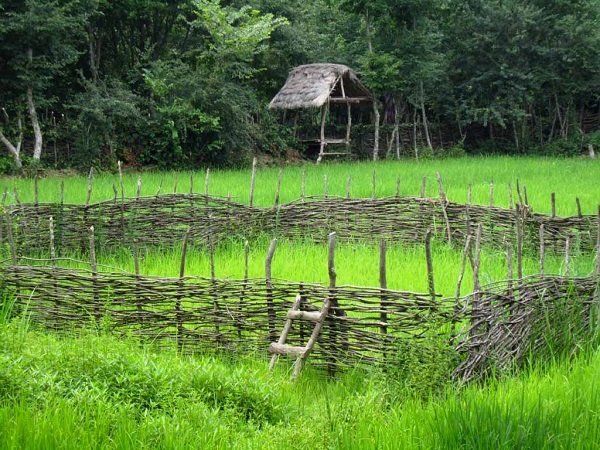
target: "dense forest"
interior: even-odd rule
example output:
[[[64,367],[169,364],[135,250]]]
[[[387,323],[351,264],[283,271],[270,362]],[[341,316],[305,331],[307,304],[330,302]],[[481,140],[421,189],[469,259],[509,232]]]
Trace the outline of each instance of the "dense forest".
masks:
[[[368,134],[375,117],[380,117],[379,157],[435,157],[476,152],[487,153],[574,155],[591,153],[600,142],[599,90],[600,86],[600,0],[77,0],[0,0],[0,171],[7,172],[27,167],[114,167],[119,159],[132,167],[185,168],[239,166],[258,153],[275,161],[303,154],[288,121],[267,106],[294,66],[316,62],[342,63],[354,68],[375,96],[378,115],[371,111],[359,133]]]

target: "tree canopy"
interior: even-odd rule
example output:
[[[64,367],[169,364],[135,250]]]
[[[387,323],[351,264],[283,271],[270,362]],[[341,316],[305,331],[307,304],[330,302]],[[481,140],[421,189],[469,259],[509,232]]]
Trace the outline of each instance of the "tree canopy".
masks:
[[[587,145],[600,144],[600,44],[600,3],[596,0],[249,0],[1,0],[0,5],[0,146],[0,170],[7,171],[29,164],[59,167],[113,167],[119,159],[132,166],[154,166],[164,168],[242,165],[258,152],[279,160],[291,151],[301,151],[290,123],[266,107],[294,66],[318,62],[342,63],[354,68],[374,94],[382,117],[382,144],[387,143],[387,157],[441,156],[467,152],[493,152],[572,155],[586,151]],[[368,116],[365,127],[356,131],[368,136],[373,118]]]

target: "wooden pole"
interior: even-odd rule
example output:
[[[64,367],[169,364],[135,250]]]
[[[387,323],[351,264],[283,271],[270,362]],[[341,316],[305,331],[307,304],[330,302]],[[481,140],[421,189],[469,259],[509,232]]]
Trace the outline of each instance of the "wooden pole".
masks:
[[[306,167],[303,167],[302,170],[301,192],[301,199],[304,204],[305,198],[306,178]]]
[[[447,210],[447,202],[448,204],[447,198],[444,192],[442,179],[440,174],[441,173],[437,172],[437,177],[439,188],[440,205],[441,205],[445,223],[448,242],[449,245],[452,245],[452,240],[451,229],[448,215]]]
[[[472,184],[470,183],[468,184],[467,195],[467,205],[472,205]]]
[[[431,300],[431,308],[436,310],[436,297],[434,281],[434,272],[431,247],[432,231],[431,226],[427,230],[425,238],[425,245],[426,257],[428,276],[428,284],[429,292]]]
[[[276,190],[276,194],[274,202],[274,206],[276,207],[279,205],[280,199],[280,193],[282,178],[282,170],[281,168],[279,169],[277,185]]]
[[[177,193],[178,181],[178,172],[175,172],[174,175],[174,182],[173,193],[175,194]]]
[[[523,267],[522,263],[523,257],[523,220],[521,212],[523,207],[522,205],[517,205],[516,212],[516,218],[517,240],[517,276],[520,284],[523,277]]]
[[[540,278],[544,278],[545,266],[545,242],[544,238],[545,232],[545,225],[542,223],[539,228],[539,268]]]
[[[349,199],[351,198],[351,186],[352,180],[351,176],[349,176],[347,181],[346,190],[346,198]]]
[[[379,277],[381,292],[381,303],[380,307],[381,311],[380,316],[380,330],[381,334],[387,334],[387,305],[386,307],[387,298],[385,292],[387,289],[387,278],[386,259],[387,247],[385,239],[380,239],[380,250],[379,273]]]
[[[472,237],[471,235],[467,235],[463,252],[461,265],[461,269],[459,274],[455,296],[454,311],[452,322],[452,334],[454,334],[455,329],[455,325],[458,320],[458,314],[460,310],[461,287],[465,272],[466,268],[466,263],[468,259]]]
[[[143,326],[144,321],[142,304],[142,300],[139,294],[141,291],[140,266],[139,265],[139,243],[137,238],[133,238],[133,243],[134,269],[135,270],[136,282],[137,288],[136,297],[138,320],[140,326]]]
[[[324,196],[327,200],[328,196],[328,178],[326,173],[324,176]]]
[[[85,206],[89,206],[91,198],[92,190],[93,187],[94,169],[95,168],[91,167],[89,172],[88,183],[87,194]]]
[[[276,315],[273,297],[272,272],[272,261],[275,251],[277,243],[277,239],[275,237],[271,242],[265,261],[266,294],[268,320],[269,336],[269,342],[275,342],[276,338],[275,321],[276,323]]]
[[[205,182],[205,188],[204,195],[208,197],[209,196],[209,192],[210,174],[210,168],[208,168],[206,169]]]
[[[570,274],[570,250],[571,236],[567,234],[565,242],[565,277],[569,278]]]
[[[34,177],[34,202],[35,206],[38,206],[39,202],[38,189],[38,184],[39,176],[37,173]]]
[[[257,158],[255,157],[253,158],[252,169],[251,182],[250,187],[249,202],[249,206],[253,206],[253,201],[255,186],[256,173],[257,165]]]
[[[510,296],[512,296],[513,280],[513,263],[512,244],[509,240],[505,240],[506,253],[507,265],[507,290]]]
[[[180,263],[179,280],[179,285],[180,293],[177,297],[175,304],[175,310],[177,333],[177,346],[179,351],[183,350],[184,340],[183,342],[184,333],[182,303],[185,271],[186,257],[189,237],[190,237],[191,228],[189,226],[184,238],[182,246],[182,251]]]
[[[96,321],[96,325],[99,325],[101,318],[100,307],[100,303],[97,282],[98,273],[97,266],[95,247],[95,239],[94,226],[91,226],[90,229],[89,244],[90,258],[90,265],[92,274],[93,292],[93,306],[94,316]]]
[[[556,217],[556,196],[555,192],[552,192],[551,195],[551,210],[552,212],[551,217],[554,218]]]
[[[249,266],[249,241],[247,239],[244,246],[244,279],[243,283],[240,297],[239,301],[238,320],[236,321],[238,338],[241,339],[245,321],[244,309],[246,296],[245,297],[248,282]]]
[[[490,183],[490,201],[489,206],[492,207],[494,206],[494,184],[492,180]]]
[[[511,209],[511,211],[514,207],[513,196],[512,187],[511,183],[508,183],[508,187],[509,205],[509,209]]]
[[[141,174],[139,175],[138,175],[136,187],[136,192],[135,196],[136,200],[139,200],[141,192],[142,180]]]
[[[324,103],[321,109],[321,117],[320,140],[320,151],[316,163],[319,164],[324,154],[325,144],[326,146],[325,139],[325,125],[327,113],[327,103]]]
[[[523,205],[523,199],[521,193],[519,180],[517,178],[516,183],[517,194],[519,199],[519,204]]]
[[[397,200],[400,196],[400,179],[399,176],[396,180],[396,184],[395,197]]]

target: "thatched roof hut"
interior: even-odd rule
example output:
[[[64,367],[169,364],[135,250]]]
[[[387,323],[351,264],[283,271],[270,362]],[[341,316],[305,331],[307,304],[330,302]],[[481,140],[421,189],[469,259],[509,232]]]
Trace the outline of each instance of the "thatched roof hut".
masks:
[[[373,105],[373,98],[371,93],[362,83],[355,72],[347,66],[339,64],[318,63],[299,66],[292,70],[285,84],[269,104],[270,109],[280,109],[321,108],[321,129],[319,138],[311,141],[320,143],[320,148],[317,163],[326,155],[337,155],[350,153],[350,132],[352,124],[351,113],[351,105]],[[344,138],[326,137],[324,132],[330,104],[337,105],[346,105],[347,115],[347,126]],[[346,153],[331,152],[325,153],[325,147],[331,144],[342,144],[346,146]]]
[[[355,103],[372,102],[372,96],[370,92],[362,83],[355,72],[347,66],[339,64],[318,63],[299,66],[292,70],[284,86],[270,102],[269,107],[275,109],[318,108],[324,105],[328,100],[332,102]]]

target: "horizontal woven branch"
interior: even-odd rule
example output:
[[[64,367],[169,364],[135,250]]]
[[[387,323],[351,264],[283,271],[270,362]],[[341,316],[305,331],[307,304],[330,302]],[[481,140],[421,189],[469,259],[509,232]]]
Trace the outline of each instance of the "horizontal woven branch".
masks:
[[[315,197],[270,208],[259,208],[247,206],[225,199],[196,194],[164,194],[159,196],[107,201],[90,205],[46,204],[23,204],[10,206],[0,226],[0,243],[7,240],[9,223],[11,228],[18,254],[24,256],[49,252],[50,245],[49,220],[53,217],[56,254],[60,255],[77,250],[87,253],[89,228],[94,225],[97,248],[131,247],[135,238],[141,246],[157,246],[166,247],[179,245],[186,233],[190,230],[190,243],[205,245],[210,235],[214,242],[232,236],[252,239],[265,233],[273,237],[309,238],[318,241],[325,241],[329,232],[336,231],[339,240],[373,242],[383,239],[409,244],[423,242],[428,229],[432,229],[437,238],[461,243],[480,223],[482,227],[482,244],[504,248],[506,242],[515,243],[518,220],[523,226],[525,246],[535,251],[540,247],[540,229],[541,225],[544,249],[563,254],[568,238],[573,251],[593,252],[597,245],[598,226],[596,215],[563,218],[531,213],[525,206],[514,210],[494,207],[467,205],[427,198],[410,198],[354,199]]]

